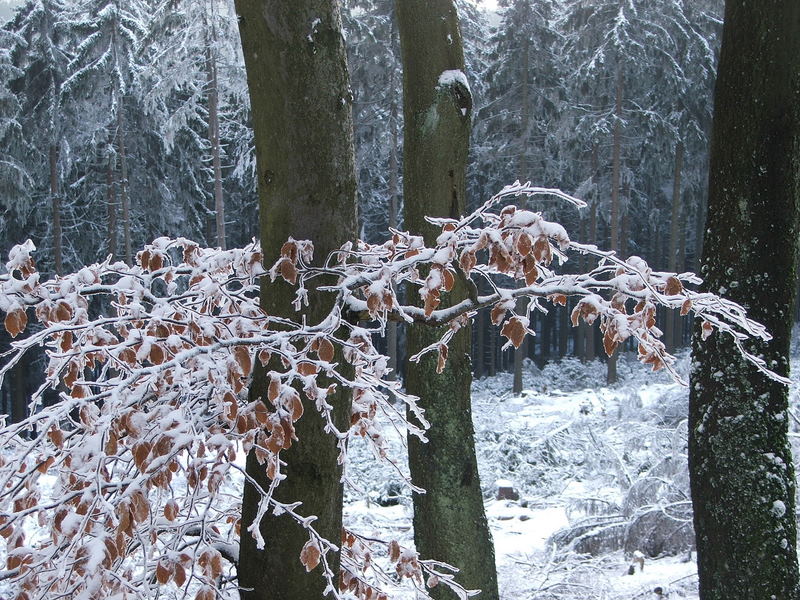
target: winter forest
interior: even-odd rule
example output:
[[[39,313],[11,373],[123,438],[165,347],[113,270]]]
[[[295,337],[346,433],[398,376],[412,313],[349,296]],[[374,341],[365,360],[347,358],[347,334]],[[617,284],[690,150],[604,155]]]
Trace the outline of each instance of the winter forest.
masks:
[[[797,246],[800,241],[800,4],[791,0],[15,0],[0,4],[0,480],[0,600],[112,599],[279,600],[459,600],[800,600],[794,463],[800,451],[800,359]]]

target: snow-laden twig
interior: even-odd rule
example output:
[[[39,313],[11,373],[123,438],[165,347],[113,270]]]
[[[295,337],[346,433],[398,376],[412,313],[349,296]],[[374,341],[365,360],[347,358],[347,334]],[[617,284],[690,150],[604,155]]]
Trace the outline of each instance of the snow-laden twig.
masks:
[[[8,580],[38,599],[120,592],[149,597],[155,582],[211,598],[219,586],[234,586],[233,565],[239,535],[253,535],[260,545],[259,521],[269,512],[286,515],[307,531],[309,540],[300,559],[310,570],[319,567],[333,597],[346,593],[383,598],[391,592],[389,580],[368,564],[377,544],[353,533],[343,546],[318,534],[299,503],[276,502],[274,492],[285,477],[281,452],[297,442],[294,423],[309,409],[320,413],[324,430],[336,439],[344,463],[350,437],[365,437],[377,458],[395,465],[382,431],[387,425],[423,438],[428,423],[416,400],[388,377],[387,358],[377,352],[371,340],[392,318],[442,327],[441,338],[414,358],[435,352],[440,370],[447,360],[447,344],[477,310],[487,308],[509,343],[518,347],[530,332],[527,313],[516,314],[518,297],[565,306],[569,296],[576,299],[571,322],[599,322],[608,354],[628,339],[636,339],[640,360],[656,369],[665,368],[678,379],[655,324],[657,307],[676,308],[704,319],[704,331],[732,335],[743,356],[768,375],[780,379],[741,345],[748,338],[769,339],[769,334],[734,302],[686,287],[700,282],[694,275],[654,272],[639,257],[626,258],[572,241],[563,226],[507,204],[518,196],[554,196],[579,207],[584,203],[562,192],[516,182],[461,219],[430,219],[442,232],[430,247],[421,237],[396,230],[384,244],[346,243],[320,263],[314,263],[312,242],[288,239],[268,271],[258,243],[232,250],[202,248],[191,240],[160,238],[140,251],[133,267],[110,260],[43,282],[33,263],[31,242],[13,248],[0,283],[0,304],[6,330],[15,337],[0,379],[31,349],[44,345],[48,358],[44,384],[33,394],[27,419],[0,429],[0,535],[6,540]],[[463,598],[472,594],[455,583],[451,567],[385,543],[384,547],[403,576],[424,598],[426,585],[447,585]],[[283,279],[296,286],[295,319],[267,315],[258,304],[259,292],[267,277]],[[262,496],[255,521],[242,526],[240,500],[229,485],[244,478]],[[339,386],[354,391],[349,425],[339,429],[327,398]],[[330,313],[314,324],[302,314],[313,288],[330,293]],[[556,266],[578,252],[598,257],[598,266],[585,274],[558,274]],[[261,488],[238,463],[242,453],[253,453],[271,485]],[[25,540],[25,521],[35,518],[51,532],[48,538]],[[255,368],[262,369],[266,386],[253,401],[247,395]],[[396,292],[403,284],[417,287],[419,303],[402,304]],[[327,556],[340,551],[349,581],[339,581]],[[399,398],[419,424],[413,426],[391,402]],[[22,337],[32,317],[42,329]],[[488,282],[491,294],[478,295],[479,281]],[[55,404],[43,402],[48,390],[58,395]],[[456,293],[455,301],[442,308],[442,298]],[[55,487],[42,485],[43,478],[56,479]]]

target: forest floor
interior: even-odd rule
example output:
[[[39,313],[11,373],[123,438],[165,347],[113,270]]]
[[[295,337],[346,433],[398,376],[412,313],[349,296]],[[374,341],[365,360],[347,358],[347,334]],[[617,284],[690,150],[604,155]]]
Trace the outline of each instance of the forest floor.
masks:
[[[619,384],[606,387],[604,363],[584,364],[569,358],[538,369],[531,363],[526,364],[523,393],[517,396],[511,394],[512,376],[505,373],[473,382],[473,422],[486,510],[494,540],[501,595],[504,600],[575,600],[698,599],[696,565],[691,549],[692,537],[686,450],[688,390],[662,373],[652,374],[628,355],[619,361]],[[394,537],[403,544],[412,545],[410,493],[386,482],[398,477],[366,455],[366,449],[355,449],[349,473],[362,491],[347,493],[346,524],[366,534]],[[497,499],[498,486],[514,485],[520,500]],[[632,557],[637,550],[645,555],[644,567],[628,575]],[[684,352],[678,363],[679,373],[688,373],[688,357]],[[397,454],[404,452],[398,435],[389,440]],[[393,493],[400,496],[398,505],[381,506]],[[798,386],[792,388],[793,406],[797,406]],[[800,373],[800,364],[794,364],[793,373]]]

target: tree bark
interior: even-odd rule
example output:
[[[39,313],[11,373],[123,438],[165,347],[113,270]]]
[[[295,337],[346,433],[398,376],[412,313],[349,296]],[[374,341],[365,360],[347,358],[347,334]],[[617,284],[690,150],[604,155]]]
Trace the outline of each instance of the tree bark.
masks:
[[[421,556],[445,561],[461,569],[456,579],[468,589],[483,589],[482,597],[490,600],[498,598],[493,546],[484,511],[474,446],[470,391],[471,369],[469,357],[470,331],[465,327],[457,333],[450,345],[448,362],[443,374],[436,374],[436,358],[428,355],[418,364],[407,364],[406,389],[421,398],[420,403],[432,425],[427,433],[428,443],[422,444],[414,437],[409,437],[409,463],[412,479],[428,493],[413,495],[415,543]],[[456,7],[453,0],[398,0],[396,7],[402,50],[404,78],[404,181],[405,225],[412,231],[423,233],[428,243],[433,243],[440,230],[425,220],[425,215],[459,217],[465,209],[465,175],[472,111],[472,97],[463,75],[464,61]],[[407,345],[409,356],[439,338],[442,330],[409,326]],[[465,296],[465,285],[460,281],[442,303],[457,301]],[[435,599],[453,597],[442,585],[429,590]]]
[[[216,231],[216,243],[221,249],[226,249],[225,215],[222,182],[219,113],[219,103],[218,72],[216,58],[212,51],[212,45],[216,44],[216,35],[213,31],[207,43],[206,52],[207,88],[209,116],[208,129],[209,141],[211,145],[214,197],[214,208]]]
[[[527,37],[523,40],[522,59],[522,73],[521,128],[519,158],[519,174],[522,181],[528,180],[530,175],[528,161],[528,143],[530,135],[530,104],[529,91],[530,85],[529,78],[530,62],[529,58],[530,50],[530,43]],[[520,394],[523,386],[523,376],[522,371],[523,359],[526,355],[529,338],[527,335],[522,345],[514,350],[513,384],[512,389],[513,394]],[[527,300],[520,298],[517,302],[516,310],[521,314],[525,311]]]
[[[52,210],[53,228],[54,266],[55,273],[60,276],[63,272],[62,227],[61,224],[61,215],[57,165],[58,167],[58,147],[54,144],[49,145],[49,168],[50,190]]]
[[[587,325],[585,332],[585,341],[586,347],[585,352],[586,362],[594,361],[596,357],[596,327]],[[597,206],[596,201],[592,203],[590,210],[589,231],[589,244],[596,244],[597,236]],[[594,268],[595,262],[593,258],[587,256],[587,270]]]
[[[683,166],[684,150],[684,144],[679,141],[676,147],[673,181],[673,188],[671,212],[670,237],[670,243],[668,259],[668,271],[677,272],[679,241],[680,233],[683,228],[681,221],[681,178]],[[668,352],[673,352],[676,345],[676,334],[679,316],[676,310],[671,310],[666,313],[667,318],[666,322],[665,343]]]
[[[128,191],[128,175],[127,158],[124,137],[124,122],[122,114],[122,106],[120,101],[117,116],[117,138],[120,163],[120,178],[119,185],[121,201],[124,254],[125,263],[131,266],[133,257],[132,252],[131,229],[130,206]]]
[[[396,100],[392,103],[391,114],[391,125],[392,131],[389,161],[389,190],[390,196],[388,222],[390,228],[397,228],[399,189],[399,170],[398,149],[399,145],[398,132],[398,108]],[[388,365],[392,371],[390,375],[391,379],[396,379],[398,366],[398,323],[391,320],[387,325],[386,334]],[[391,86],[394,88],[394,77]]]
[[[617,65],[616,83],[615,116],[613,134],[612,157],[611,204],[610,229],[610,250],[619,251],[620,178],[621,170],[622,103],[624,87],[624,79],[622,65]],[[617,383],[617,360],[619,350],[615,351],[607,360],[607,384]]]
[[[766,325],[774,338],[768,343],[751,343],[748,350],[763,355],[770,368],[787,375],[800,213],[800,4],[796,0],[727,0],[716,91],[711,149],[708,218],[703,265],[704,289],[720,293],[746,306],[751,317]],[[699,325],[694,330],[689,432],[689,463],[697,547],[701,600],[798,599],[798,564],[796,552],[795,478],[787,432],[788,388],[765,378],[749,363],[740,358],[729,337],[716,333],[703,342]]]
[[[107,234],[108,244],[108,248],[107,253],[115,260],[117,256],[117,205],[115,181],[115,177],[113,165],[111,158],[109,158],[106,175],[107,191],[107,220],[108,230]]]
[[[349,85],[339,3],[334,0],[300,0],[293,2],[275,2],[271,0],[235,0],[251,100],[256,149],[262,245],[265,264],[270,265],[279,257],[282,244],[289,237],[314,241],[314,262],[321,265],[329,253],[356,236],[356,181]],[[298,557],[309,535],[287,516],[265,515],[260,528],[267,546],[258,550],[253,538],[245,532],[255,515],[259,498],[253,486],[245,483],[242,510],[242,535],[238,572],[243,600],[322,599],[326,583],[317,571],[307,574]],[[295,424],[299,442],[281,453],[287,477],[276,490],[275,498],[280,501],[302,501],[301,514],[318,516],[313,525],[322,536],[338,545],[342,526],[342,486],[336,439],[324,431],[314,403],[304,399],[306,415]],[[278,280],[262,290],[261,303],[268,314],[303,319],[290,309],[296,289]],[[328,313],[332,300],[329,295],[312,290],[304,314],[309,323],[315,323]],[[350,415],[350,390],[327,397],[334,408],[334,422],[345,431]],[[252,454],[247,457],[246,470],[261,486],[269,484],[265,471]],[[266,398],[265,371],[258,369],[250,391],[253,398]],[[339,573],[339,557],[327,555],[334,573]],[[318,285],[334,283],[323,279]]]

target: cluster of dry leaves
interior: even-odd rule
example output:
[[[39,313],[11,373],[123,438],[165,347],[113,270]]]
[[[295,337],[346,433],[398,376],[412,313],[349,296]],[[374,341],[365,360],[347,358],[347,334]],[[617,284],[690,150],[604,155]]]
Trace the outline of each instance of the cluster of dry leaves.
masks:
[[[447,326],[441,339],[412,358],[435,351],[443,368],[449,340],[479,309],[487,308],[509,343],[518,347],[529,333],[530,312],[577,298],[572,321],[599,322],[609,354],[629,338],[636,340],[641,360],[656,368],[672,368],[654,321],[657,305],[696,313],[711,328],[732,334],[738,343],[750,336],[769,337],[737,304],[685,287],[699,281],[691,274],[657,273],[636,257],[624,261],[613,254],[571,241],[564,228],[531,211],[505,206],[510,198],[550,194],[581,205],[561,192],[516,183],[462,220],[436,219],[442,234],[428,247],[420,237],[397,231],[383,245],[347,244],[315,266],[311,242],[288,240],[269,272],[257,242],[238,250],[205,249],[190,240],[159,238],[140,252],[133,266],[110,260],[43,282],[33,263],[31,242],[14,248],[0,283],[0,307],[7,332],[16,339],[1,372],[5,374],[32,348],[44,345],[48,359],[44,383],[33,395],[27,420],[0,428],[0,535],[5,540],[6,572],[20,600],[59,598],[154,597],[162,586],[205,600],[235,588],[239,535],[253,535],[262,546],[258,524],[267,511],[285,515],[307,530],[309,538],[300,559],[309,571],[319,568],[335,597],[388,598],[395,583],[386,568],[420,590],[443,583],[464,597],[468,594],[453,581],[451,568],[399,547],[345,532],[339,546],[321,537],[299,504],[279,503],[272,494],[283,478],[281,452],[297,441],[294,424],[312,407],[323,417],[324,428],[336,439],[344,462],[350,436],[364,437],[380,459],[392,462],[382,431],[387,425],[408,430],[424,439],[425,420],[414,399],[387,377],[387,359],[376,351],[371,340],[392,319]],[[267,315],[258,305],[259,287],[280,276],[298,288],[294,308],[301,312],[314,277],[337,282],[325,288],[333,299],[330,314],[318,324]],[[354,390],[349,429],[336,428],[327,398],[338,385]],[[558,274],[555,269],[572,251],[596,256],[598,265],[586,274]],[[255,523],[241,523],[241,488],[247,480],[259,490],[261,502]],[[243,456],[253,451],[272,484],[263,489],[245,472]],[[421,306],[400,304],[397,290],[407,282],[419,288]],[[247,395],[255,368],[266,370],[266,389]],[[409,425],[392,400],[402,400],[423,426]],[[327,555],[341,551],[342,573],[333,574]],[[442,297],[457,287],[461,295],[442,309]],[[516,314],[517,298],[531,298],[524,313]],[[479,296],[476,281],[483,279],[492,293]],[[341,369],[336,356],[350,364]]]

